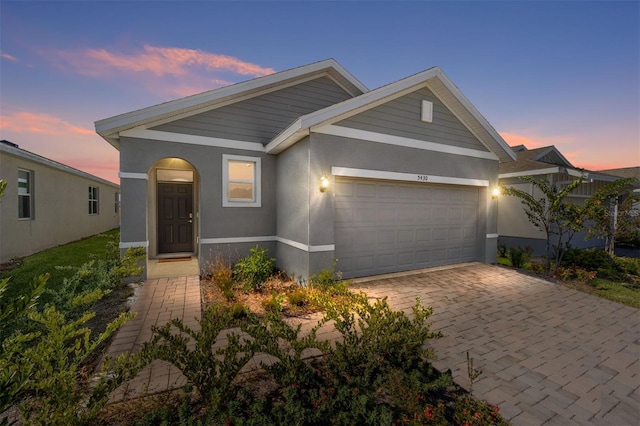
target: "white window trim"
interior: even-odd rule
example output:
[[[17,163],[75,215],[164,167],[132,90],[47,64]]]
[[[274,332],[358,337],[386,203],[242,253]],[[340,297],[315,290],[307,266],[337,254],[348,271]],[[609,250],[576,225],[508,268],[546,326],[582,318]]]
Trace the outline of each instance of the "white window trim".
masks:
[[[92,207],[89,208],[89,215],[91,216],[98,215],[100,211],[99,200],[99,191],[100,193],[98,186],[95,186],[89,185],[90,191],[88,192],[90,192],[88,200],[90,204],[88,205],[93,206],[91,203],[95,202],[96,211],[92,213]],[[91,198],[91,188],[95,189],[95,198]]]
[[[261,207],[261,157],[238,156],[238,155],[223,154],[222,175],[222,207]],[[255,164],[254,171],[254,201],[244,201],[230,200],[228,192],[229,177],[228,176],[229,169],[228,167],[229,161],[243,161],[252,162]]]
[[[28,190],[29,190],[28,194],[20,194],[18,189],[18,203],[20,203],[20,197],[29,197],[29,217],[19,217],[19,206],[18,209],[18,221],[28,221],[34,219],[34,213],[33,184],[33,171],[21,168],[18,168],[18,172],[22,171],[28,173]],[[19,172],[18,174],[18,182],[19,180]]]

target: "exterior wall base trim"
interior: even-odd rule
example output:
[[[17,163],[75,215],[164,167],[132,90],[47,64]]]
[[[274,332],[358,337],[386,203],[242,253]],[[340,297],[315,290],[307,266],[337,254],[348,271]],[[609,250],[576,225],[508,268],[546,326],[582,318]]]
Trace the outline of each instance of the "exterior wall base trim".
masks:
[[[315,252],[326,252],[335,250],[335,245],[308,245],[288,239],[276,236],[254,236],[250,237],[236,237],[214,238],[200,238],[200,244],[229,244],[242,243],[265,242],[277,242],[285,244],[303,251],[312,253]]]

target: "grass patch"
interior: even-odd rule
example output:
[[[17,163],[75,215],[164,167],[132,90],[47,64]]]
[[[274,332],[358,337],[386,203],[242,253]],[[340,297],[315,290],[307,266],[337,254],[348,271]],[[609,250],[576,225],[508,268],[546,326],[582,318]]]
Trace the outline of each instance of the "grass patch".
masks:
[[[108,243],[114,239],[119,240],[119,229],[114,229],[104,233],[39,252],[22,259],[19,266],[11,270],[0,273],[0,279],[11,277],[11,289],[17,289],[24,288],[35,277],[48,272],[50,276],[47,287],[57,287],[65,278],[69,278],[75,274],[76,268],[94,259],[106,258],[110,249]],[[65,268],[57,268],[63,266]]]
[[[511,267],[512,265],[511,261],[506,257],[499,256],[497,259],[497,264],[505,266]]]
[[[640,287],[628,283],[620,282],[616,282],[604,279],[597,278],[589,284],[595,288],[594,294],[607,299],[640,309]]]

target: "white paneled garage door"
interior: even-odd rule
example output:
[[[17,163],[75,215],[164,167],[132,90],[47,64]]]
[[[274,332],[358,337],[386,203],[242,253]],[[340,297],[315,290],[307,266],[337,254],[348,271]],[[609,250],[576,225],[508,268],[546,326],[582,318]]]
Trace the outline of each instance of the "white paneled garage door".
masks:
[[[478,235],[477,230],[478,189],[473,187],[433,184],[419,184],[337,177],[335,188],[335,257],[339,260],[336,269],[342,272],[345,278],[365,276],[477,260]]]

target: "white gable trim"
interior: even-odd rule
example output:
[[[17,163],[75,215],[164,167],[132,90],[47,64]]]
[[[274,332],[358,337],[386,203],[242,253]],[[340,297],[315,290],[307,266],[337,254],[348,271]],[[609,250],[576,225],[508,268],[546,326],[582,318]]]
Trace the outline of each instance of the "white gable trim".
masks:
[[[428,87],[481,142],[489,149],[500,147],[510,160],[515,160],[516,156],[505,141],[462,93],[446,76],[437,66],[427,70],[351,99],[306,115],[297,120],[272,140],[266,147],[268,153],[277,154],[295,143],[305,135],[305,131],[314,126],[331,124],[357,114],[424,87]],[[442,97],[438,90],[435,90],[429,81],[439,81],[455,101],[459,103],[472,119],[461,117],[452,109]],[[473,127],[479,127],[488,135],[492,143],[479,136]],[[498,159],[500,156],[494,153]]]
[[[560,167],[554,167],[552,168],[548,168],[535,170],[525,171],[514,172],[499,174],[498,178],[501,179],[506,178],[517,177],[528,176],[541,175],[552,174],[561,172]]]
[[[313,126],[320,125],[329,125],[388,102],[413,92],[426,85],[418,83],[406,88],[394,91],[392,87],[393,84],[342,102],[325,108],[301,117],[278,135],[269,143],[266,146],[267,153],[278,154],[295,143],[303,137],[310,133],[309,129]]]
[[[265,148],[261,143],[209,137],[202,136],[168,132],[138,128],[121,132],[121,136],[150,140],[155,140],[188,144],[216,147],[245,150],[260,152],[265,152]]]
[[[276,90],[286,86],[286,81],[303,77],[308,74],[327,73],[332,69],[349,83],[362,92],[368,92],[368,89],[351,74],[333,59],[329,59],[308,65],[276,73],[216,89],[206,92],[138,110],[101,120],[95,122],[96,132],[106,139],[113,139],[114,135],[119,132],[163,119],[169,116],[175,117],[186,112],[191,115],[195,112],[208,109],[222,101],[229,99],[233,102],[237,102],[240,95],[255,96],[256,90],[263,94],[265,90],[271,90],[274,85]],[[310,77],[317,78],[318,74]]]
[[[489,180],[462,178],[424,174],[417,174],[394,172],[378,170],[361,169],[333,166],[331,170],[334,176],[389,180],[408,182],[445,184],[471,186],[484,187],[488,187],[490,183]]]
[[[312,132],[355,139],[375,142],[418,149],[471,157],[492,160],[498,160],[498,157],[493,153],[489,151],[483,151],[437,143],[391,135],[334,125],[326,125],[311,129]]]

